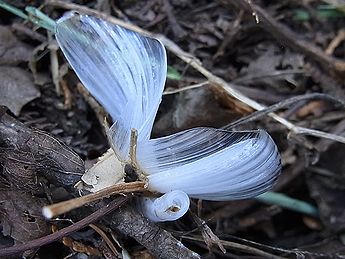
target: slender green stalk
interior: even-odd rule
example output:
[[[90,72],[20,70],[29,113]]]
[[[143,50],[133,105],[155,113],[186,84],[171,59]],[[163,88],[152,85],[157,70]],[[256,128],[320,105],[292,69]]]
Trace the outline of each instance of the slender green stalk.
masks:
[[[255,198],[256,199],[260,201],[268,204],[277,205],[282,207],[288,209],[303,213],[304,214],[316,217],[319,215],[318,209],[312,205],[306,202],[296,199],[295,199],[283,194],[274,192],[267,192],[265,193],[260,195]]]
[[[55,30],[55,21],[48,16],[41,12],[41,11],[34,7],[26,7],[25,9],[28,14],[25,13],[21,10],[11,5],[4,2],[4,1],[0,0],[0,8],[2,8],[20,17],[33,23],[50,31],[54,32]]]
[[[34,7],[29,6],[25,8],[25,10],[28,14],[29,12],[29,18],[33,16],[33,20],[37,22],[36,24],[52,32],[54,32],[56,23],[55,21],[45,14],[38,9]]]
[[[27,20],[28,19],[28,15],[26,15],[23,11],[0,0],[0,7],[22,18]]]

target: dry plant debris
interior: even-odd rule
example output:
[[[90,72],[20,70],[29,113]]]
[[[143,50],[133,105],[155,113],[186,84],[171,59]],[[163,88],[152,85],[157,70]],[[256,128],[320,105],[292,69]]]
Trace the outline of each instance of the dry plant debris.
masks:
[[[94,15],[139,32],[159,38],[169,51],[169,65],[173,74],[168,80],[154,129],[154,136],[161,136],[196,126],[210,126],[231,129],[247,129],[264,128],[272,134],[282,154],[284,170],[275,191],[281,192],[317,207],[319,215],[315,217],[287,210],[275,205],[266,205],[253,200],[214,203],[205,201],[195,210],[201,219],[188,215],[176,222],[156,225],[136,212],[132,195],[114,197],[95,202],[64,215],[53,223],[43,219],[39,209],[44,205],[79,196],[75,185],[87,169],[109,148],[103,127],[104,111],[86,92],[74,74],[68,69],[60,52],[49,48],[54,42],[48,42],[47,32],[1,9],[0,22],[0,105],[8,107],[0,109],[0,218],[2,230],[0,256],[7,256],[24,253],[39,258],[55,253],[61,258],[72,255],[91,254],[107,258],[118,258],[126,255],[168,258],[196,258],[200,257],[233,258],[253,256],[259,258],[342,258],[345,254],[344,237],[345,229],[343,200],[345,187],[344,162],[345,124],[344,105],[345,101],[344,74],[345,69],[344,4],[333,1],[287,1],[276,3],[242,0],[209,2],[205,1],[166,0],[160,1],[46,1],[6,1],[23,10],[28,4],[39,7],[53,19],[58,19],[67,9]],[[104,186],[102,163],[96,169],[84,175],[93,192]],[[52,223],[60,229],[53,233],[48,229]],[[88,225],[98,220],[97,228]],[[61,90],[61,96],[56,92],[55,87]],[[53,246],[43,246],[55,241]]]

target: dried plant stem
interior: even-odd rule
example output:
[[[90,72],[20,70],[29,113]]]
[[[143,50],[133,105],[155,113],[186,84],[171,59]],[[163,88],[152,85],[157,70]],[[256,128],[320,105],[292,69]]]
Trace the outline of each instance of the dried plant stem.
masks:
[[[133,168],[138,171],[139,168],[136,157],[137,145],[138,134],[137,130],[133,128],[132,130],[131,128],[130,145],[130,151],[129,149],[130,157],[130,162]]]
[[[138,165],[136,157],[137,147],[138,132],[136,129],[132,128],[131,130],[130,143],[130,148],[129,152],[130,156],[130,165],[134,171],[137,175],[138,179],[144,182],[148,179],[146,177],[145,175]]]
[[[89,224],[89,226],[93,229],[101,236],[104,241],[108,246],[111,251],[112,251],[115,256],[119,257],[119,253],[113,243],[108,237],[107,235],[101,228],[94,224]]]
[[[50,58],[50,62],[51,66],[50,68],[52,76],[53,84],[54,84],[57,95],[60,96],[61,92],[60,81],[59,69],[58,54],[57,55],[59,47],[55,44],[49,44],[48,47],[50,51],[49,50]],[[51,32],[48,31],[48,37],[49,41],[52,41],[53,40],[53,36]],[[65,100],[67,99],[65,96]]]
[[[214,74],[202,66],[201,62],[191,54],[184,51],[174,42],[163,35],[159,34],[153,34],[137,26],[100,12],[80,5],[68,3],[60,0],[46,0],[46,4],[62,8],[71,9],[84,13],[94,15],[98,17],[127,28],[151,37],[154,37],[160,39],[167,49],[173,53],[182,60],[204,75],[211,85],[215,85],[218,91],[229,95],[241,102],[236,104],[244,107],[248,106],[259,111],[267,107],[246,96],[235,89],[233,84],[227,82]],[[344,137],[317,130],[297,126],[289,121],[274,113],[269,113],[268,116],[269,116],[283,125],[294,134],[301,134],[314,136],[340,142],[345,144],[345,139]],[[329,57],[325,57],[322,61],[331,59]]]
[[[27,242],[23,244],[19,244],[11,247],[5,248],[0,249],[0,257],[3,258],[7,257],[11,255],[16,255],[25,251],[39,247],[53,242],[62,238],[87,226],[91,223],[103,217],[120,206],[132,197],[128,196],[126,197],[120,197],[110,202],[108,205],[101,208],[90,215],[77,222],[72,225],[62,229],[49,235],[36,239]]]
[[[211,252],[212,245],[215,244],[216,244],[223,253],[226,254],[226,250],[217,235],[214,234],[210,228],[206,223],[204,220],[200,219],[197,215],[190,211],[190,214],[195,222],[199,227],[201,231],[202,235],[207,246],[209,251]]]
[[[345,40],[345,31],[344,29],[340,29],[336,37],[332,39],[325,51],[326,54],[328,55],[332,55],[335,50],[340,44],[341,42]]]
[[[325,100],[339,104],[345,106],[344,102],[326,94],[314,93],[312,94],[307,94],[293,97],[285,100],[266,108],[253,113],[238,120],[224,127],[225,129],[229,129],[234,127],[240,124],[254,120],[259,118],[265,115],[276,115],[273,112],[290,105],[293,103],[304,100],[314,100],[316,99]],[[277,117],[289,123],[288,125],[283,124],[286,126],[291,126],[290,130],[295,134],[310,135],[322,138],[340,142],[345,144],[345,137],[317,130],[301,127],[297,126],[278,116]]]
[[[167,95],[179,93],[189,90],[198,88],[206,86],[210,84],[210,82],[209,81],[205,81],[197,84],[190,85],[176,89],[172,90],[165,90],[163,93],[163,95]]]
[[[256,255],[262,258],[278,259],[282,259],[286,258],[284,257],[277,256],[261,250],[257,248],[246,245],[241,244],[229,241],[221,240],[220,241],[220,242],[223,246],[231,248],[235,250],[238,250],[243,251],[249,254]],[[200,242],[204,242],[204,240],[203,239],[199,237],[189,236],[183,236],[183,239],[192,240]]]
[[[144,182],[138,181],[136,182],[126,183],[122,183],[111,186],[103,189],[97,192],[93,193],[77,198],[57,203],[52,205],[46,206],[43,209],[43,215],[47,218],[52,218],[84,205],[97,200],[116,194],[123,193],[141,192],[147,190],[147,184]]]
[[[257,111],[241,118],[229,124],[224,127],[226,129],[230,129],[235,127],[244,123],[247,123],[258,119],[270,113],[272,113],[280,109],[286,108],[293,104],[301,101],[322,100],[328,101],[338,105],[340,104],[341,106],[345,107],[345,102],[342,100],[333,97],[327,94],[319,93],[312,93],[310,94],[305,94],[292,97],[279,102],[264,109],[259,111]]]
[[[185,247],[181,242],[176,239],[167,231],[159,227],[159,225],[150,221],[135,210],[129,206],[123,206],[120,210],[116,210],[108,219],[103,219],[110,223],[110,227],[115,229],[125,235],[133,238],[149,250],[155,258],[167,259],[194,258],[201,258],[198,254]],[[95,205],[92,209],[97,209]]]

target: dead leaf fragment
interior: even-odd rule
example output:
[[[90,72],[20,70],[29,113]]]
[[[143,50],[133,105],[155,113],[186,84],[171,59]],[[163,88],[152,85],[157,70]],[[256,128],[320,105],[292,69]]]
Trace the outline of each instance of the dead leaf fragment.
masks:
[[[319,101],[313,101],[302,107],[296,113],[299,118],[303,118],[309,115],[313,115],[318,117],[321,116],[324,112],[326,108],[326,104],[321,100]]]
[[[0,79],[1,77],[0,86],[0,104],[8,107],[11,111],[13,113],[18,116],[23,106],[34,99],[40,96],[40,92],[34,84],[30,74],[21,68],[15,67],[0,66]]]
[[[68,247],[72,249],[74,251],[79,253],[83,253],[88,255],[97,256],[101,256],[101,255],[100,251],[96,248],[92,246],[83,244],[84,243],[71,239],[73,238],[68,237],[64,237],[62,240],[63,244]]]
[[[175,101],[175,105],[159,119],[155,125],[154,134],[167,135],[182,130],[194,127],[203,126],[221,127],[238,116],[237,112],[223,107],[226,105],[221,105],[222,100],[213,92],[211,87],[204,87],[190,90],[179,93]]]
[[[116,184],[116,183],[123,182],[125,174],[123,167],[120,162],[115,155],[112,149],[109,149],[103,156],[99,158],[99,161],[82,176],[82,180],[88,185],[92,186],[91,192],[95,192]]]
[[[23,243],[46,235],[50,233],[50,224],[44,220],[43,216],[41,216],[41,207],[46,204],[45,200],[34,197],[27,192],[15,191],[7,190],[9,191],[0,191],[0,218],[3,229],[3,235],[11,237],[18,242]]]
[[[241,74],[245,75],[236,81],[247,84],[250,83],[258,84],[259,83],[275,87],[281,82],[288,82],[293,85],[297,85],[295,78],[296,73],[300,72],[303,65],[303,61],[300,55],[292,54],[287,51],[283,53],[274,47],[270,45],[265,51],[261,52],[257,58],[251,61],[247,67],[241,69]]]
[[[22,62],[28,62],[30,59],[32,55],[33,48],[32,47],[28,45],[23,43],[19,40],[17,38],[8,27],[4,26],[0,26],[0,65],[16,65]]]

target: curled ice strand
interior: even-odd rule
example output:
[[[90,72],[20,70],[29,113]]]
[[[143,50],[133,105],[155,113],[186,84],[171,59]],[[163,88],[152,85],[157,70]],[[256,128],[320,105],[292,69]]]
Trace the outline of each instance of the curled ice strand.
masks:
[[[190,200],[187,194],[182,191],[176,190],[166,193],[159,198],[141,197],[139,203],[139,207],[144,215],[149,219],[154,222],[159,222],[172,221],[176,220],[180,218],[188,211],[190,204]]]
[[[137,157],[143,172],[147,173],[149,188],[153,191],[164,193],[174,190],[181,190],[187,193],[190,197],[216,201],[252,198],[271,189],[280,174],[281,166],[280,156],[276,145],[268,133],[262,130],[232,132],[211,128],[193,128],[165,137],[138,143],[137,150]]]

